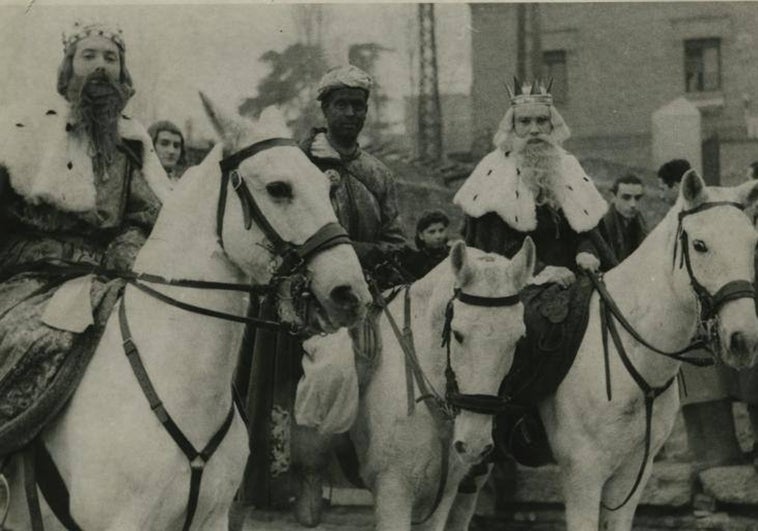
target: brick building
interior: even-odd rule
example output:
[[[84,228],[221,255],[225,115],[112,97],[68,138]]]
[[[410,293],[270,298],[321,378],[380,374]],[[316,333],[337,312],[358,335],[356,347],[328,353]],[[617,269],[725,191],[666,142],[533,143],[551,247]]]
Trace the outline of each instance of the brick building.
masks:
[[[699,108],[702,117],[703,169],[709,181],[730,184],[749,162],[758,159],[758,92],[758,4],[726,2],[692,3],[666,3],[544,3],[539,5],[539,22],[542,59],[542,75],[554,78],[553,90],[556,104],[574,133],[566,146],[582,158],[593,157],[642,168],[653,168],[652,154],[651,113],[683,95]],[[517,4],[471,4],[472,89],[473,131],[496,127],[507,104],[504,82],[512,79],[517,63]]]

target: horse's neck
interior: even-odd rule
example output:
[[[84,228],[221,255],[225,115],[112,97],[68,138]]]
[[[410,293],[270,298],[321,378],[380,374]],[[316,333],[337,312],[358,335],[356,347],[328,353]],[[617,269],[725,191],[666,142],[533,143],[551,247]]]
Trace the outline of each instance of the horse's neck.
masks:
[[[673,246],[674,238],[664,225],[665,219],[643,242],[636,252],[604,276],[606,287],[622,313],[642,338],[660,350],[673,351],[681,349],[689,344],[696,330],[697,322],[697,304],[694,297],[678,295],[673,288]],[[625,348],[638,371],[653,385],[660,385],[678,372],[680,364],[649,350],[622,332]]]
[[[142,354],[149,366],[151,357],[160,370],[172,373],[171,378],[177,388],[191,386],[194,393],[218,394],[227,393],[236,362],[237,348],[242,332],[242,325],[213,317],[200,316],[162,302],[133,290],[133,298],[139,300],[139,311],[150,317],[145,334],[150,334],[150,343],[154,348],[143,349]],[[135,271],[159,275],[169,279],[191,279],[246,284],[250,284],[250,279],[245,277],[241,271],[228,261],[202,216],[180,216],[176,219],[165,219],[177,213],[169,209],[156,226],[151,236],[140,251],[134,267]],[[187,288],[153,284],[149,286],[184,303],[237,315],[245,315],[247,296],[244,292]]]

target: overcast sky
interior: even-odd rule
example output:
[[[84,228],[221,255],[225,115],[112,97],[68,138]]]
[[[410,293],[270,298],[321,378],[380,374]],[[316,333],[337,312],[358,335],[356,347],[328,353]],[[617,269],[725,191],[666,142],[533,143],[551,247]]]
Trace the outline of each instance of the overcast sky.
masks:
[[[62,35],[78,19],[105,21],[118,24],[124,31],[128,64],[138,91],[127,110],[147,125],[155,119],[172,119],[182,126],[191,117],[202,135],[208,131],[197,96],[199,88],[230,106],[236,106],[245,96],[255,96],[257,81],[267,73],[266,66],[257,60],[268,49],[280,50],[299,40],[294,4],[210,4],[130,5],[96,2],[75,6],[37,0],[28,10],[17,1],[0,0],[0,105],[22,101],[51,101],[55,99],[56,70],[62,56]],[[323,5],[324,37],[330,65],[346,62],[349,44],[374,41],[394,50],[385,54],[379,65],[378,78],[395,100],[394,117],[400,120],[401,98],[411,92],[412,80],[417,79],[411,68],[411,49],[414,63],[418,62],[416,14],[416,4]],[[436,5],[438,53],[441,88],[446,92],[469,93],[471,83],[469,17],[469,6],[462,4]]]

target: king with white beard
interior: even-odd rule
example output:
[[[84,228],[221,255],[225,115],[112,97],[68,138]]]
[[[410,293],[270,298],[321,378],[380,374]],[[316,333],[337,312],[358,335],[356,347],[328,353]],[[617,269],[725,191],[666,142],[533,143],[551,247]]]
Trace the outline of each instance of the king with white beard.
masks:
[[[560,146],[571,134],[554,105],[549,89],[538,82],[522,85],[516,80],[510,99],[511,105],[500,124],[494,139],[495,149],[480,162],[455,196],[454,201],[463,211],[466,217],[465,239],[467,244],[488,252],[494,252],[510,258],[519,250],[525,237],[529,234],[536,245],[538,258],[533,284],[557,283],[565,287],[572,284],[579,269],[597,271],[600,267],[599,253],[593,245],[597,226],[607,209],[607,204],[574,156]]]

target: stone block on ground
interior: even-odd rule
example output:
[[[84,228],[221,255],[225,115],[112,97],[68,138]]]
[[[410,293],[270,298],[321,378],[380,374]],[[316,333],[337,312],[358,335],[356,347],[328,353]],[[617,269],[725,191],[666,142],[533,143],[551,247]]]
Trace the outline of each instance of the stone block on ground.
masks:
[[[689,505],[693,492],[693,474],[692,467],[686,463],[656,462],[654,466],[653,472],[645,488],[641,503],[645,505],[680,507]],[[560,487],[560,472],[558,466],[550,465],[538,468],[519,467],[517,473],[515,495],[506,503],[563,503]]]
[[[744,505],[758,505],[758,475],[752,465],[744,465],[740,466],[716,467],[708,469],[700,473],[699,476],[704,492],[716,498],[719,502]]]

